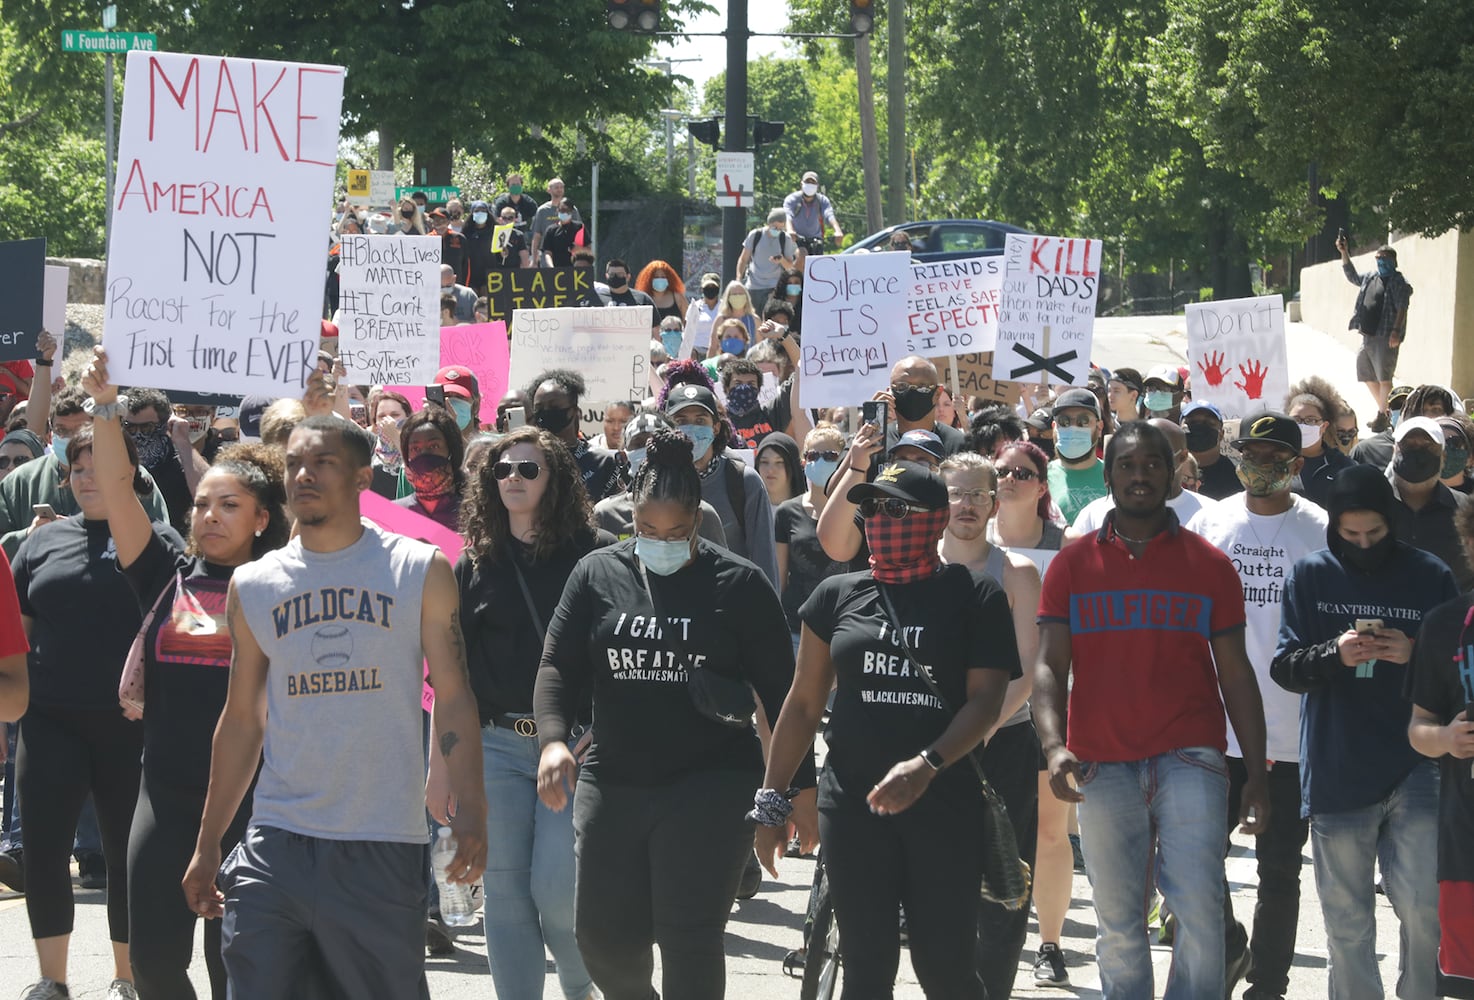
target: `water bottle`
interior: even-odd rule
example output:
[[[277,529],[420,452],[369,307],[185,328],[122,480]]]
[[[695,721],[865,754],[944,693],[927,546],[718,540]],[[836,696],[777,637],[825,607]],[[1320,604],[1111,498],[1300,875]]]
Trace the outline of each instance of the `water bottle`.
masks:
[[[471,885],[448,881],[447,870],[458,849],[450,827],[439,827],[431,852],[432,868],[439,892],[439,906],[441,918],[447,925],[460,927],[473,925],[477,921]]]

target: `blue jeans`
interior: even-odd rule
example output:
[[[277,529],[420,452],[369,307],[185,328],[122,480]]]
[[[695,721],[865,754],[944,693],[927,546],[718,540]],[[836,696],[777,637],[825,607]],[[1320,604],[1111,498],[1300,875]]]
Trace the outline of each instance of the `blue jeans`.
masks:
[[[1369,806],[1341,812],[1316,814],[1310,818],[1316,882],[1328,936],[1330,999],[1380,1000],[1384,995],[1375,950],[1374,862],[1380,862],[1385,890],[1400,924],[1399,972],[1396,995],[1402,998],[1430,998],[1434,996],[1439,929],[1436,871],[1439,776],[1436,762],[1420,762],[1386,798]]]
[[[554,956],[561,987],[567,1000],[580,1000],[590,994],[593,983],[578,949],[574,931],[575,871],[573,808],[556,814],[541,803],[536,794],[536,775],[540,754],[537,738],[521,736],[511,729],[488,726],[482,730],[484,780],[488,811],[488,857],[484,880],[484,913],[488,958],[497,997],[542,997],[546,975],[545,946]]]
[[[1229,780],[1224,755],[1211,747],[1191,747],[1132,762],[1081,763],[1079,818],[1083,850],[1097,917],[1097,959],[1104,1000],[1150,1000],[1154,996],[1151,954],[1147,934],[1147,917],[1154,870],[1167,907],[1177,918],[1172,964],[1163,996],[1167,1000],[1187,1000],[1224,995],[1223,850]],[[1154,860],[1154,839],[1160,850],[1160,866]]]

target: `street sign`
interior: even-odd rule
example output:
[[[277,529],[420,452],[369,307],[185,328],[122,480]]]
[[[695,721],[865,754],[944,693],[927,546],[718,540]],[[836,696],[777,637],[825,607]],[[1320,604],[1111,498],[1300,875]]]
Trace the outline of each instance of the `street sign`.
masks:
[[[65,30],[61,33],[62,39],[62,51],[67,52],[110,53],[125,53],[133,50],[158,51],[156,33],[99,31]]]
[[[416,185],[418,186],[399,186],[394,188],[394,202],[398,201],[417,192],[424,193],[428,202],[432,204],[438,203],[442,204],[460,196],[460,190],[458,186]]]
[[[717,152],[716,157],[716,204],[721,207],[751,208],[753,200],[754,176],[754,154],[750,152]]]

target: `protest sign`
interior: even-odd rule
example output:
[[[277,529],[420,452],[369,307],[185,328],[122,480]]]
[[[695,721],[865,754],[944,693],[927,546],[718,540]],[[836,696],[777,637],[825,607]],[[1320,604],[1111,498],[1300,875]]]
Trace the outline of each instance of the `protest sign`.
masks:
[[[490,270],[488,278],[489,319],[510,324],[513,311],[520,309],[543,309],[566,308],[588,302],[594,299],[593,270],[586,268],[559,267],[555,268],[519,268]]]
[[[1289,388],[1283,301],[1279,294],[1259,297],[1187,304],[1186,311],[1189,362],[1192,375],[1193,399],[1216,403],[1227,420],[1259,410],[1282,407]]]
[[[64,352],[64,334],[66,322],[66,307],[68,299],[69,268],[63,265],[45,265],[43,304],[43,328],[51,332],[57,341],[58,349],[55,360],[59,362]]]
[[[1008,234],[1003,261],[1003,279],[998,312],[996,348],[998,373],[1013,381],[1083,385],[1088,377],[1102,245],[1100,241],[1024,234]]]
[[[931,358],[940,375],[940,384],[952,389],[956,375],[954,404],[960,412],[967,410],[967,397],[973,396],[981,398],[989,404],[1016,405],[1022,396],[1023,384],[1016,382],[995,380],[993,370],[994,353],[990,352]]]
[[[352,382],[357,384],[428,383],[440,367],[439,321],[441,238],[434,236],[344,235],[339,254],[340,303],[339,312],[339,354]]]
[[[4,309],[0,311],[0,360],[29,359],[35,357],[36,343],[44,318],[45,253],[46,243],[44,237],[0,243],[0,302],[4,302]],[[63,330],[56,330],[55,335],[61,340]]]
[[[997,312],[1002,280],[1002,258],[997,254],[930,263],[911,263],[911,286],[908,301],[908,332],[907,353],[931,357],[991,351],[995,345]]]
[[[476,376],[481,402],[478,419],[481,424],[494,425],[497,404],[508,389],[509,349],[505,324],[500,322],[442,327],[440,331],[440,356],[442,368],[453,365],[464,366]],[[387,386],[406,397],[416,409],[423,408],[424,386],[404,384]]]
[[[104,332],[112,379],[119,384],[267,396],[298,396],[316,361],[326,268],[322,212],[332,202],[344,74],[342,67],[133,50],[128,54],[108,262]]]
[[[909,330],[907,296],[911,286],[910,260],[906,254],[878,253],[866,255],[811,255],[806,259],[800,377],[803,381],[802,400],[806,407],[848,406],[858,404],[888,386],[890,366],[906,354]]]
[[[580,373],[587,384],[587,394],[580,401],[583,410],[581,426],[590,437],[602,431],[602,411],[605,404],[616,401],[643,399],[647,395],[652,309],[648,306],[581,309],[533,309],[516,311],[511,326],[509,385],[524,386],[544,370],[567,369]]]

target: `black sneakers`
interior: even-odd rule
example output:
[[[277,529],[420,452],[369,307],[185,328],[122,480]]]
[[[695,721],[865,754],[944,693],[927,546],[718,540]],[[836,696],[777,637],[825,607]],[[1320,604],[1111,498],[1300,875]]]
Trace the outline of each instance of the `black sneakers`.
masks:
[[[1039,948],[1034,967],[1034,978],[1036,983],[1052,985],[1069,985],[1069,980],[1063,953],[1057,944],[1045,943]]]

